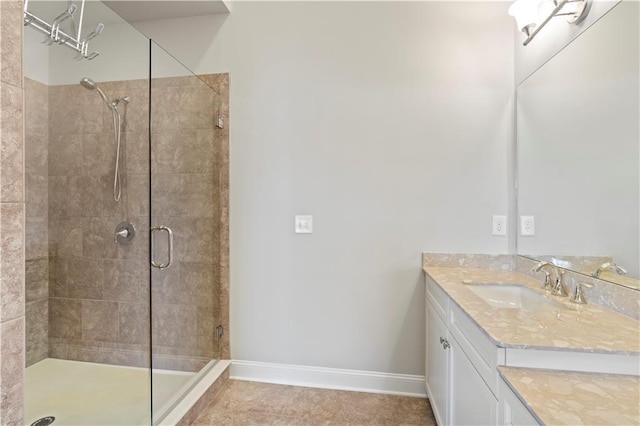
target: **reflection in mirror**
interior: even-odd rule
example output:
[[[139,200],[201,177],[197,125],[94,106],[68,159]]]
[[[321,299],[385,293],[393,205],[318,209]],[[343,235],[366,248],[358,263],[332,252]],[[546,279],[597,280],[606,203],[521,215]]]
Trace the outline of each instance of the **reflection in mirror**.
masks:
[[[638,2],[621,2],[606,15],[520,85],[517,92],[518,214],[535,216],[535,236],[517,236],[517,253],[534,259],[552,261],[561,267],[588,275],[599,274],[600,279],[639,289],[640,265],[640,235],[639,64]]]

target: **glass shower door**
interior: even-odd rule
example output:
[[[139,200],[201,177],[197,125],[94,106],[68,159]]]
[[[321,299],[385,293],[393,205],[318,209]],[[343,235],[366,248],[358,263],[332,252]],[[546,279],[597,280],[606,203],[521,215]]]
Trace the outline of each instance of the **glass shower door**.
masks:
[[[75,51],[53,40],[30,23],[24,27],[26,231],[26,300],[25,425],[47,418],[55,418],[54,424],[83,424],[138,425],[151,423],[150,369],[149,176],[149,40],[101,2],[86,1],[83,24],[80,29],[80,2],[74,1],[77,12],[60,23],[60,30],[67,34],[90,34],[101,22],[105,30],[91,41],[91,50],[99,51],[100,55],[91,60],[77,58]],[[70,7],[70,1],[32,1],[24,3],[33,14],[50,23]]]
[[[151,272],[152,364],[152,386],[154,423],[160,421],[219,357],[218,344],[214,337],[218,323],[219,243],[219,178],[217,152],[214,140],[214,115],[215,93],[211,88],[152,41],[151,46],[151,220],[152,265]]]

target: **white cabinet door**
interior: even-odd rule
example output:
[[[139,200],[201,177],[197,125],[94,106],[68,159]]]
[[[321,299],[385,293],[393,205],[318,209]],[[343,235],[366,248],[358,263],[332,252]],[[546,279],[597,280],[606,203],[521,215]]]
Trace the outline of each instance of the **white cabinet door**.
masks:
[[[426,352],[427,356],[426,365],[426,388],[432,409],[438,424],[441,425],[449,424],[447,413],[448,389],[449,349],[445,349],[441,340],[448,339],[448,331],[445,325],[429,302],[426,302]]]
[[[449,342],[451,346],[449,350],[451,358],[450,368],[451,372],[451,387],[450,414],[449,425],[481,425],[485,426],[497,424],[497,417],[498,401],[480,375],[469,360],[454,338],[450,338]]]
[[[499,415],[498,424],[506,426],[538,426],[539,424],[518,398],[511,390],[505,382],[501,379],[499,382],[499,393],[500,397],[499,408]]]

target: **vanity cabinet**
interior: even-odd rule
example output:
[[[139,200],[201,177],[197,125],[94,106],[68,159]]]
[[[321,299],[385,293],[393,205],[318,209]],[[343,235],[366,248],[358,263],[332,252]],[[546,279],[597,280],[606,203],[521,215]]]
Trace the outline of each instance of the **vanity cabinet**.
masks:
[[[476,365],[482,357],[470,346],[471,342],[487,338],[473,333],[480,333],[480,330],[467,330],[457,325],[460,314],[453,305],[446,294],[427,278],[426,319],[426,376],[425,387],[438,425],[497,425],[498,400],[495,395],[497,391],[497,372],[495,364],[489,375],[491,385],[487,384],[483,376]],[[484,371],[488,367],[483,359],[480,369]],[[499,349],[492,347],[494,352]]]
[[[497,421],[498,400],[489,388],[464,352],[457,345],[455,337],[452,341],[452,357],[450,377],[451,395],[450,419],[448,424],[455,425],[495,425]]]
[[[426,329],[426,379],[425,383],[427,392],[433,412],[438,424],[442,425],[447,423],[447,404],[449,399],[448,386],[448,379],[450,367],[450,358],[451,351],[446,349],[444,345],[444,340],[449,338],[448,331],[443,322],[435,312],[434,309],[427,300],[426,305],[427,318]]]
[[[637,400],[622,398],[635,393],[639,368],[637,334],[638,322],[607,311],[599,307],[569,305],[548,310],[533,311],[492,307],[475,293],[475,289],[464,284],[500,283],[519,283],[522,287],[531,288],[539,283],[511,271],[496,271],[488,269],[434,267],[425,269],[426,309],[426,374],[425,387],[439,425],[534,425],[546,422],[561,423],[572,419],[585,424],[598,423],[601,414],[581,409],[589,404],[589,397],[580,393],[585,384],[595,383],[598,389],[622,389],[629,385],[628,391],[599,393],[604,407],[611,403],[612,416],[607,424],[637,424]],[[553,410],[553,401],[568,399],[562,411]],[[562,382],[561,389],[556,389],[558,380]]]
[[[538,426],[539,424],[523,404],[504,381],[500,378],[499,387],[500,400],[499,405],[499,425],[512,426]]]

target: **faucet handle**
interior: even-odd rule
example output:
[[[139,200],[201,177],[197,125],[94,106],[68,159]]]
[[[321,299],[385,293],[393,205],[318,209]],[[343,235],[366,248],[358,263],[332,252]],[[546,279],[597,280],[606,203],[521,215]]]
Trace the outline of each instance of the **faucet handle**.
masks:
[[[119,223],[116,227],[115,231],[114,240],[115,244],[130,244],[135,235],[135,228],[133,224],[127,221]]]
[[[543,270],[541,271],[545,273],[545,276],[544,281],[542,287],[542,288],[546,290],[552,290],[553,287],[551,283],[551,275],[549,271]]]
[[[552,295],[564,297],[568,296],[568,292],[564,283],[564,277],[565,271],[561,269],[557,268],[556,271],[556,281],[552,291]]]
[[[577,282],[579,283],[576,283],[575,293],[571,301],[574,303],[579,304],[586,304],[587,302],[586,296],[585,296],[584,292],[583,287],[589,288],[593,288],[594,286],[593,284],[581,282]]]
[[[551,275],[549,271],[543,268],[548,266],[552,269],[556,269],[554,265],[546,261],[541,261],[535,266],[530,270],[533,272],[539,272],[541,271],[545,273],[545,278],[542,287],[546,290],[552,290],[553,287],[551,283]]]

